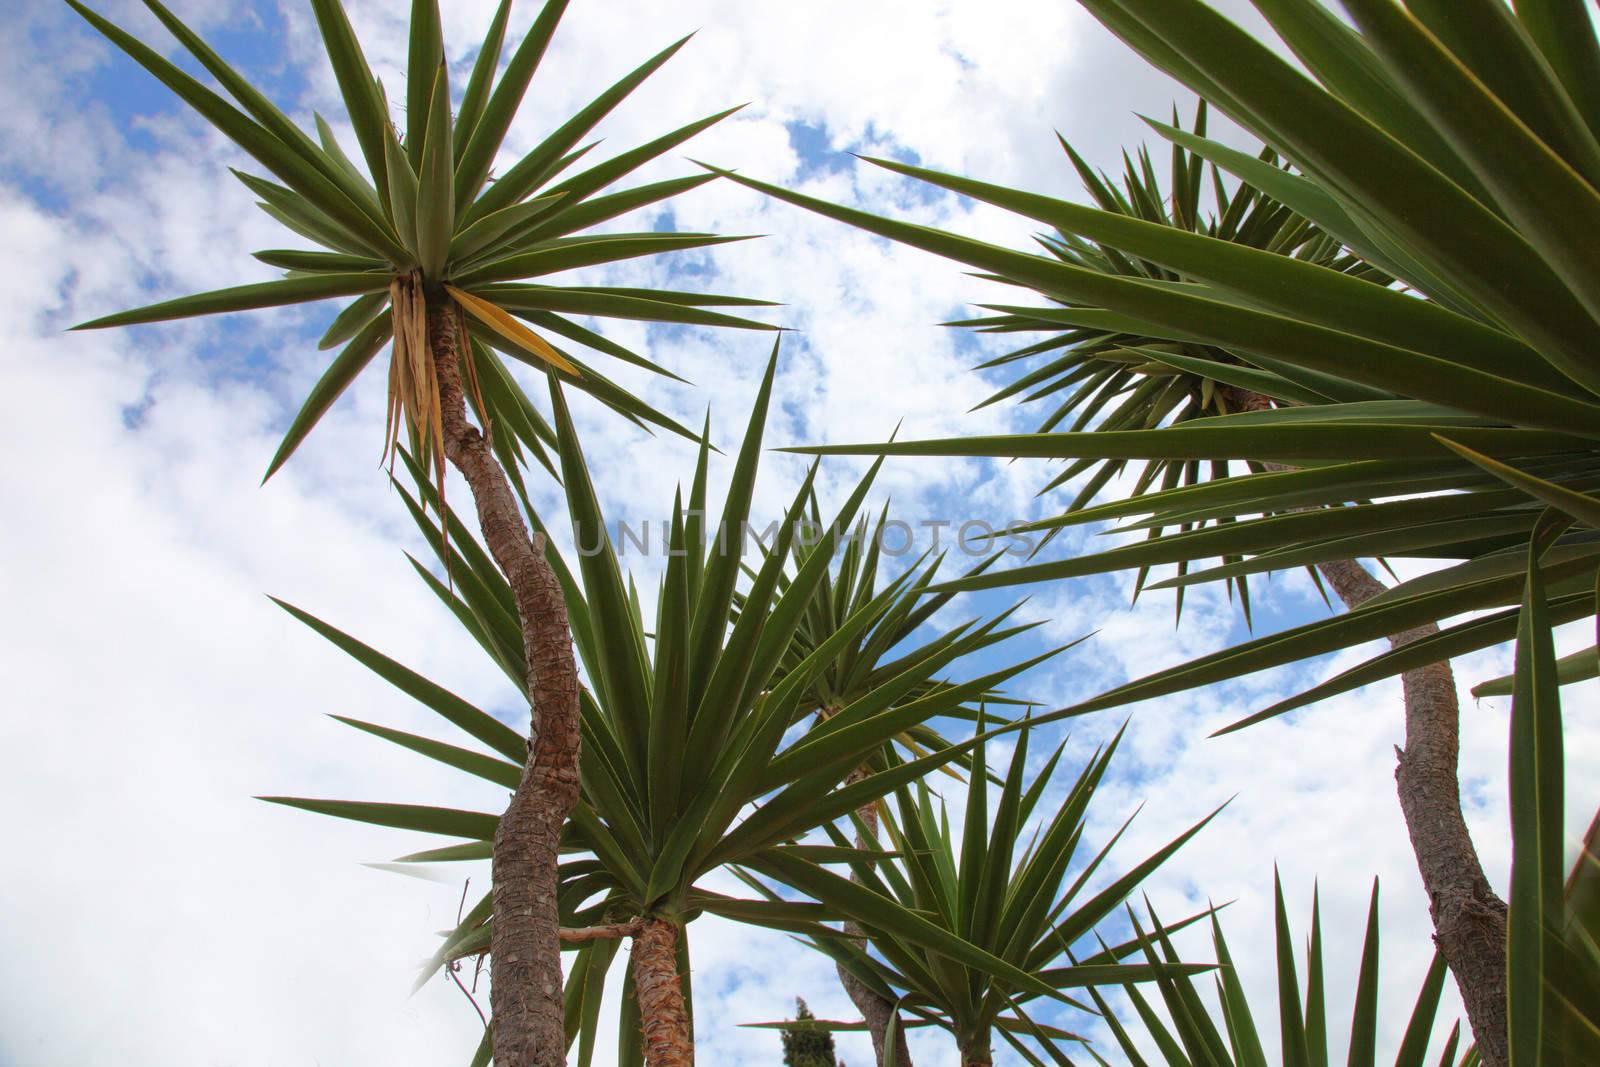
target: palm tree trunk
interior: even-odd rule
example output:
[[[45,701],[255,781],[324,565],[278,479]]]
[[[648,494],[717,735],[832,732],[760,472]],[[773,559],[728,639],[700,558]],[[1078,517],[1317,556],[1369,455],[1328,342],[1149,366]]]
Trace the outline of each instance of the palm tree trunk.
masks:
[[[1453,672],[1447,660],[1403,672],[1401,676],[1405,709],[1405,748],[1397,750],[1396,780],[1401,809],[1430,906],[1435,942],[1455,978],[1484,1067],[1506,1067],[1508,1060],[1506,981],[1506,904],[1492,891],[1462,814],[1459,780],[1459,703]],[[1358,560],[1335,560],[1319,564],[1317,569],[1349,610],[1354,610],[1386,589]],[[1259,393],[1230,390],[1234,410],[1268,410],[1273,402]],[[1399,647],[1439,631],[1431,622],[1390,637],[1391,646]],[[1265,463],[1267,470],[1291,470],[1281,464]]]
[[[876,1064],[881,1065],[885,1062],[888,1028],[895,1015],[895,1005],[868,986],[842,965],[836,964],[836,969],[843,988],[865,1021],[872,1040]],[[878,833],[878,816],[876,802],[859,807],[856,813],[868,831],[867,835],[857,834],[856,848],[866,849],[868,835],[875,844]],[[895,1060],[897,1067],[914,1067],[903,1027],[896,1027]],[[844,785],[849,785],[861,780],[868,772],[861,766],[846,777]],[[856,923],[848,921],[842,925],[845,933],[860,938],[863,930]],[[839,711],[839,707],[822,707],[819,717],[824,721]]]
[[[655,917],[643,918],[633,944],[634,981],[637,995],[646,1064],[650,1067],[691,1067],[694,1062],[693,1037],[677,966],[680,929],[671,921]]]
[[[893,1004],[840,965],[838,973],[844,989],[865,1020],[872,1038],[876,1063],[882,1065],[885,1061],[888,1027],[895,1013]],[[897,1064],[911,1065],[911,1059],[906,1040],[904,1026],[896,1030],[895,1056]],[[859,927],[853,923],[845,923],[846,933],[860,933]]]
[[[460,311],[450,302],[439,301],[428,308],[427,333],[438,375],[444,452],[471,488],[485,543],[514,593],[522,630],[527,671],[527,694],[532,711],[529,754],[520,783],[498,825],[493,847],[492,876],[491,1006],[494,1062],[500,1067],[564,1067],[566,1060],[557,886],[560,831],[579,798],[579,683],[563,594],[557,577],[544,555],[543,537],[531,540],[506,475],[482,433],[468,422],[462,384]]]
[[[959,1057],[962,1067],[992,1067],[993,1062],[992,1047],[989,1040],[989,1036],[986,1032],[981,1039],[974,1039],[962,1045],[959,1050]]]
[[[1449,662],[1442,661],[1405,672],[1402,677],[1405,712],[1405,748],[1397,750],[1396,779],[1400,804],[1430,906],[1436,944],[1455,977],[1484,1067],[1503,1067],[1508,1061],[1506,979],[1507,906],[1494,892],[1485,875],[1462,812],[1458,774],[1460,712],[1455,680]],[[1351,611],[1383,591],[1384,587],[1355,559],[1319,564],[1320,572]],[[1430,623],[1390,637],[1391,646],[1399,647],[1439,631]]]

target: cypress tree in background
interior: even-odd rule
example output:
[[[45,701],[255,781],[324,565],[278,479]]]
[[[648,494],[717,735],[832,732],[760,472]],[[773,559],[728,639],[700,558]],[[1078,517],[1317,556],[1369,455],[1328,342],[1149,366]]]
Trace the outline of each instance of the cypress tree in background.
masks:
[[[814,1017],[803,999],[796,997],[797,1014],[793,1026],[781,1030],[784,1053],[783,1064],[787,1067],[835,1067],[836,1061],[834,1043],[831,1032],[817,1027],[812,1021]]]

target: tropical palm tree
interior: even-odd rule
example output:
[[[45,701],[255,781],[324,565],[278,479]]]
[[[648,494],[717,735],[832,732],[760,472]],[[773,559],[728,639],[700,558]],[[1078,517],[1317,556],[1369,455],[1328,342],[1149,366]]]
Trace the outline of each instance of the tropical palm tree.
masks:
[[[1011,963],[931,922],[911,908],[826,870],[823,865],[858,859],[855,849],[801,842],[801,837],[970,752],[983,736],[888,764],[840,786],[864,761],[932,719],[946,717],[1060,650],[1050,651],[958,683],[930,684],[957,660],[992,646],[1010,614],[956,627],[933,653],[880,676],[824,721],[794,737],[790,727],[807,717],[804,699],[824,671],[895,610],[920,571],[910,570],[849,611],[803,660],[779,669],[873,481],[865,477],[802,559],[797,554],[816,469],[812,468],[735,608],[753,491],[777,359],[776,346],[731,476],[725,509],[715,527],[705,523],[709,443],[703,443],[690,492],[674,501],[654,627],[646,628],[636,587],[623,573],[559,387],[552,387],[557,453],[580,559],[570,568],[547,540],[544,554],[564,592],[585,680],[580,693],[584,747],[580,797],[560,839],[564,855],[555,884],[562,942],[578,955],[566,980],[567,1043],[576,1041],[583,1064],[592,1057],[601,990],[619,938],[634,939],[633,962],[619,1030],[623,1062],[675,1067],[692,1061],[685,927],[704,913],[827,939],[843,936],[827,920],[871,922],[932,953],[1004,975],[1019,988],[1048,996],[1052,988]],[[419,463],[412,465],[421,495],[412,508],[455,586],[423,573],[495,664],[506,670],[521,644],[510,584],[448,507],[449,540],[426,519],[433,489]],[[479,777],[510,785],[521,772],[507,760],[521,740],[491,718],[299,608],[290,611],[362,662],[488,745],[497,756],[358,722],[352,725]],[[280,797],[268,799],[321,813],[466,839],[404,858],[410,862],[481,858],[503,818],[418,805]],[[730,863],[774,874],[816,901],[731,898],[697,883]],[[488,895],[446,939],[424,976],[455,960],[495,950],[498,916]]]
[[[1248,365],[1219,346],[1146,334],[1136,320],[1073,302],[1054,300],[1050,305],[984,304],[985,316],[949,323],[991,335],[1042,334],[1040,339],[978,365],[979,371],[1018,373],[977,407],[1014,399],[1025,406],[1048,400],[1052,406],[1035,431],[1144,429],[1323,396],[1270,371]],[[1159,127],[1171,140],[1166,190],[1146,146],[1125,161],[1121,180],[1094,170],[1063,136],[1057,138],[1093,203],[1102,211],[1301,260],[1383,285],[1392,281],[1305,218],[1248,181],[1226,181],[1218,168],[1185,146],[1206,135],[1207,109],[1203,99],[1197,106],[1191,132],[1183,129],[1175,109],[1171,127]],[[1065,264],[1110,276],[1181,289],[1186,280],[1176,271],[1066,230],[1037,236],[1040,246]],[[1067,465],[1041,491],[1050,493],[1087,474],[1058,517],[1026,526],[1026,532],[1047,531],[1046,542],[1081,517],[1104,488],[1130,469],[1128,460],[1086,456]],[[1191,486],[1231,473],[1226,456],[1205,461],[1156,457],[1146,460],[1118,503],[1133,500],[1148,492]],[[1226,579],[1249,621],[1250,589],[1245,574]],[[1256,156],[1255,168],[1265,176],[1284,169],[1269,147]],[[1179,532],[1233,518],[1179,523]],[[1151,568],[1143,566],[1136,577],[1136,593],[1143,588]],[[1177,584],[1176,608],[1180,619],[1186,585]],[[1179,580],[1188,572],[1189,559],[1176,561]],[[1162,527],[1152,526],[1147,536],[1159,537]]]
[[[918,643],[918,633],[956,594],[927,592],[944,562],[944,553],[930,560],[927,552],[901,573],[910,581],[877,623],[839,650],[806,687],[800,706],[820,724],[890,679],[940,656],[968,627],[965,623]],[[850,613],[877,597],[882,550],[890,531],[889,507],[886,503],[874,523],[859,519],[835,569],[822,577],[779,669],[779,678],[807,659],[835,633]],[[862,1014],[872,1040],[877,1061],[883,1063],[895,1012],[892,1001],[841,963],[837,972],[848,996]],[[913,759],[947,748],[950,743],[930,724],[921,724],[895,737],[894,747]],[[856,842],[859,848],[875,847],[881,800],[860,807],[854,814],[863,832]],[[994,645],[1033,629],[1037,624],[1022,624],[988,632],[983,644]],[[848,785],[885,766],[885,756],[875,755],[850,772],[844,783]],[[898,1028],[894,1060],[898,1067],[913,1067],[903,1028]],[[1025,702],[992,690],[978,697],[984,705],[1021,705]],[[969,754],[960,760],[966,771],[981,777],[988,772],[981,759]],[[914,700],[947,683],[931,677],[907,696]],[[947,717],[976,721],[979,708],[968,706]],[[822,529],[817,503],[813,496],[809,518],[815,529]],[[816,547],[801,545],[795,557],[801,566]],[[993,555],[968,572],[979,573],[994,561]],[[943,772],[959,780],[960,771],[945,766]],[[788,573],[779,576],[780,589],[788,587]],[[845,932],[860,933],[850,923]]]
[[[530,454],[547,466],[554,433],[499,358],[508,355],[591,395],[632,422],[693,434],[548,339],[557,336],[618,360],[668,374],[664,369],[570,319],[575,315],[689,324],[771,328],[706,308],[760,302],[673,292],[543,284],[530,280],[576,268],[716,244],[729,238],[671,232],[583,234],[590,227],[700,185],[698,175],[607,193],[609,186],[732,112],[699,120],[571,176],[561,177],[594,146],[580,144],[594,126],[683,45],[673,44],[612,85],[497,177],[491,173],[525,92],[566,7],[566,0],[548,0],[501,72],[499,64],[509,28],[511,0],[502,0],[455,107],[437,0],[415,0],[411,12],[403,127],[392,120],[385,88],[374,75],[339,0],[311,1],[359,150],[360,166],[341,147],[330,124],[317,115],[315,137],[304,131],[157,0],[146,5],[231,98],[232,103],[100,15],[68,0],[85,19],[248,154],[271,177],[237,173],[270,215],[315,248],[257,252],[258,260],[286,271],[284,278],[170,300],[95,320],[79,328],[121,326],[354,296],[322,338],[322,348],[342,347],[310,393],[266,472],[277,471],[349,384],[389,345],[387,456],[405,442],[442,493],[447,460],[466,478],[492,560],[509,582],[522,640],[514,674],[533,707],[534,746],[514,757],[526,768],[499,829],[494,861],[496,925],[492,972],[496,1060],[504,1067],[559,1064],[564,1059],[556,881],[561,829],[579,796],[580,687],[560,584],[518,510],[519,466]]]
[[[1059,961],[1117,910],[1126,898],[1208,822],[1213,813],[1091,895],[1086,890],[1128,823],[1092,856],[1080,856],[1089,806],[1120,741],[1121,733],[1087,762],[1051,816],[1040,808],[1065,748],[1063,741],[1030,782],[1027,770],[1029,730],[1023,725],[1001,784],[999,802],[991,816],[986,778],[970,782],[957,845],[946,807],[921,780],[896,790],[898,816],[883,819],[889,851],[876,855],[862,843],[853,871],[863,885],[922,913],[956,937],[980,947],[1051,986],[1068,1005],[1092,1013],[1096,1010],[1069,995],[1098,984],[1131,984],[1199,973],[1211,967],[1170,960],[1123,963],[1142,947],[1136,940],[1063,964]],[[1045,1044],[1078,1037],[1032,1017],[1026,1007],[1040,995],[991,969],[967,965],[928,951],[891,932],[866,923],[867,946],[834,938],[811,941],[868,987],[912,1017],[912,1025],[937,1025],[953,1035],[962,1065],[990,1065],[994,1033],[1031,1060],[1025,1038]],[[849,843],[837,829],[830,829],[837,845]],[[1192,917],[1162,931],[1175,931],[1195,921]],[[771,896],[776,895],[748,876],[749,883]],[[1037,811],[1039,827],[1027,832]]]
[[[1291,169],[1168,126],[1157,131],[1295,211],[1374,271],[1355,273],[1139,218],[892,163],[883,165],[1010,210],[1173,273],[1175,279],[1134,278],[866,215],[740,178],[783,199],[974,266],[1068,307],[1100,310],[1119,332],[1225,350],[1277,404],[1160,427],[819,448],[823,452],[1199,462],[1234,459],[1260,465],[1247,473],[1152,492],[1078,517],[1152,516],[1139,526],[1163,531],[1142,546],[960,581],[962,589],[1215,556],[1241,560],[1179,577],[1184,584],[1379,554],[1455,564],[1387,590],[1362,568],[1347,573],[1350,611],[1137,680],[1071,710],[1076,713],[1153,697],[1388,636],[1393,650],[1243,721],[1252,722],[1397,673],[1432,670],[1432,688],[1448,688],[1437,663],[1514,637],[1530,559],[1549,585],[1549,626],[1594,614],[1600,456],[1600,275],[1580,220],[1600,219],[1600,47],[1586,9],[1566,3],[1470,4],[1346,0],[1354,28],[1313,0],[1257,0],[1256,6],[1302,63],[1299,68],[1199,0],[1081,0],[1109,29],[1257,137]],[[1409,702],[1398,786],[1443,953],[1461,989],[1484,1062],[1507,1063],[1506,919],[1460,820],[1454,700]],[[1592,677],[1600,658],[1587,654],[1553,677]],[[1550,514],[1563,514],[1579,528],[1551,529]],[[1185,522],[1243,520],[1185,532]],[[1307,506],[1337,506],[1336,516],[1300,513]],[[1469,620],[1432,632],[1440,620],[1465,613]],[[1526,552],[1540,528],[1552,543]]]

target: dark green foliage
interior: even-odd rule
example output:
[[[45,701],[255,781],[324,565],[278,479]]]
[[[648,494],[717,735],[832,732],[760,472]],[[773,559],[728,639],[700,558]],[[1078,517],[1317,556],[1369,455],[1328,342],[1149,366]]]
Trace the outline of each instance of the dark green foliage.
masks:
[[[775,327],[711,308],[764,306],[756,299],[651,289],[618,290],[547,282],[550,274],[716,245],[732,239],[701,233],[586,233],[600,223],[694,189],[712,178],[702,174],[615,190],[628,175],[739,109],[709,115],[576,173],[567,173],[593,145],[579,147],[595,126],[681,48],[687,38],[670,45],[604,91],[493,182],[488,173],[568,1],[547,0],[503,70],[498,67],[512,6],[505,0],[487,33],[455,115],[436,1],[414,4],[405,85],[395,96],[407,105],[404,126],[393,121],[385,87],[374,77],[340,0],[313,0],[311,6],[359,148],[357,163],[319,114],[314,135],[302,130],[158,0],[145,0],[152,12],[234,101],[215,93],[147,45],[75,0],[68,1],[91,25],[253,158],[262,174],[235,173],[269,215],[315,248],[264,250],[255,257],[287,273],[280,279],[184,297],[96,319],[79,328],[113,327],[352,297],[322,340],[322,349],[340,348],[294,418],[266,474],[272,476],[382,349],[393,341],[390,432],[426,461],[437,401],[430,354],[422,344],[424,301],[406,294],[413,280],[434,309],[452,300],[461,306],[471,356],[465,371],[479,419],[499,430],[492,443],[506,467],[530,460],[553,470],[554,431],[508,372],[506,359],[549,372],[639,426],[650,424],[691,439],[690,431],[589,364],[583,349],[675,379],[677,375],[575,320],[610,319],[768,330]]]
[[[814,1017],[803,998],[796,997],[796,1017],[792,1024],[781,1031],[784,1053],[783,1064],[787,1067],[834,1067],[837,1063],[832,1033],[813,1024]]]
[[[577,653],[584,668],[582,798],[563,835],[560,902],[562,926],[584,927],[658,914],[686,924],[705,913],[823,940],[839,937],[829,922],[849,919],[889,931],[917,949],[1004,977],[1011,989],[1046,996],[1053,987],[887,895],[862,888],[826,868],[858,857],[850,847],[804,842],[807,834],[971,754],[979,741],[948,742],[916,733],[928,720],[957,715],[1053,651],[961,682],[938,681],[964,657],[990,647],[1009,615],[959,626],[934,649],[889,672],[850,678],[845,706],[797,738],[789,727],[807,716],[822,676],[880,626],[897,626],[908,593],[929,577],[916,568],[873,590],[847,606],[818,593],[870,489],[875,469],[857,486],[818,542],[802,551],[795,528],[810,506],[815,467],[799,489],[773,542],[754,559],[754,539],[717,533],[747,529],[778,353],[775,346],[740,449],[721,522],[707,527],[709,445],[702,443],[693,484],[673,500],[669,556],[652,626],[647,627],[633,579],[623,571],[560,388],[552,390],[556,451],[578,546],[599,548],[570,565],[549,545],[545,552],[564,588]],[[420,493],[401,494],[451,582],[418,565],[421,576],[486,652],[485,663],[517,680],[523,641],[508,584],[466,525],[438,497],[412,455],[400,454]],[[481,711],[307,613],[296,616],[491,750],[486,752],[352,720],[356,728],[462,771],[503,785],[516,779],[518,749]],[[276,798],[309,811],[460,839],[400,862],[482,858],[498,816],[415,805]],[[569,1031],[580,1065],[591,1062],[604,978],[615,960],[615,940],[574,944],[567,972]],[[731,863],[768,873],[811,899],[738,899],[704,888],[698,880]],[[490,944],[488,896],[445,939],[422,978]],[[843,613],[824,633],[812,609],[834,603]],[[892,754],[905,736],[930,750],[906,760]],[[885,756],[865,778],[841,784],[876,752]],[[820,639],[802,657],[790,656],[800,634]],[[751,580],[741,593],[735,586],[747,554]],[[864,862],[886,862],[895,854],[873,851]],[[546,528],[524,498],[534,528]],[[442,512],[448,543],[432,519]]]
[[[970,575],[942,588],[972,590],[1174,564],[1178,574],[1158,584],[1180,587],[1346,558],[1408,557],[1446,565],[1344,615],[1265,637],[1124,685],[1076,711],[1130,704],[1335,651],[1427,623],[1484,612],[1240,720],[1240,726],[1437,661],[1514,639],[1530,532],[1545,505],[1578,519],[1542,560],[1554,625],[1592,616],[1599,554],[1593,535],[1600,475],[1600,262],[1573,238],[1586,218],[1600,218],[1600,189],[1591,183],[1600,132],[1587,112],[1543,113],[1540,102],[1567,101],[1566,81],[1600,92],[1600,67],[1562,65],[1534,52],[1562,41],[1594,42],[1591,18],[1580,5],[1542,6],[1541,31],[1508,30],[1501,42],[1545,88],[1501,100],[1499,80],[1473,81],[1446,43],[1419,30],[1399,6],[1377,0],[1347,3],[1359,33],[1310,0],[1255,2],[1310,70],[1304,73],[1200,0],[1082,0],[1115,34],[1255,135],[1268,151],[1260,157],[1165,123],[1152,127],[1176,148],[1171,210],[1156,201],[1153,167],[1131,169],[1125,193],[1088,172],[1097,208],[886,160],[880,166],[1053,227],[1043,253],[1005,248],[821,201],[735,175],[733,179],[827,216],[955,260],[1040,298],[1028,307],[1000,306],[986,328],[1057,328],[1048,343],[1099,337],[1141,339],[1114,391],[1166,380],[1201,385],[1194,418],[1158,402],[1136,421],[1102,409],[1100,422],[1025,434],[805,448],[812,453],[1061,459],[1082,473],[1153,462],[1133,498],[1068,511],[1040,529],[1113,519],[1149,539],[1086,556]],[[1302,220],[1261,248],[1198,218],[1195,181],[1203,164],[1217,173],[1229,209],[1256,189]],[[1205,380],[1273,398],[1267,410],[1205,407]],[[1557,670],[1561,683],[1592,677],[1597,660],[1586,654]],[[1177,475],[1211,465],[1209,478]]]

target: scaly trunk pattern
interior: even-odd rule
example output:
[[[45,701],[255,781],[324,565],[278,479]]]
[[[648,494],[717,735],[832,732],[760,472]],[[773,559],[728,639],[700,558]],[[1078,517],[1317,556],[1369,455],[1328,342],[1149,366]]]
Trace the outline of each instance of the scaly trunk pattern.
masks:
[[[693,1038],[677,967],[679,927],[671,921],[656,917],[642,918],[633,943],[634,982],[637,994],[646,1064],[650,1067],[691,1067],[694,1062]]]
[[[1462,813],[1459,782],[1459,703],[1453,672],[1447,660],[1404,672],[1401,676],[1405,709],[1405,748],[1397,750],[1396,782],[1401,808],[1430,907],[1435,942],[1456,980],[1483,1067],[1506,1067],[1508,1056],[1506,982],[1506,904],[1498,898],[1487,880]],[[1349,610],[1355,610],[1386,588],[1357,560],[1333,560],[1318,565],[1318,570]],[[1229,389],[1234,410],[1268,410],[1274,405],[1260,393]],[[1439,631],[1431,622],[1390,637],[1391,646],[1399,647]],[[1267,470],[1291,470],[1281,464],[1265,463]]]
[[[526,687],[532,713],[529,754],[520,783],[500,821],[493,844],[492,877],[491,1005],[494,1062],[500,1067],[564,1067],[566,1059],[557,885],[558,848],[561,831],[579,796],[579,683],[563,594],[557,576],[545,558],[543,539],[531,540],[507,478],[483,434],[467,420],[459,347],[464,331],[455,304],[441,299],[429,304],[426,331],[437,371],[445,456],[470,485],[485,543],[514,593],[522,629],[527,672]]]

